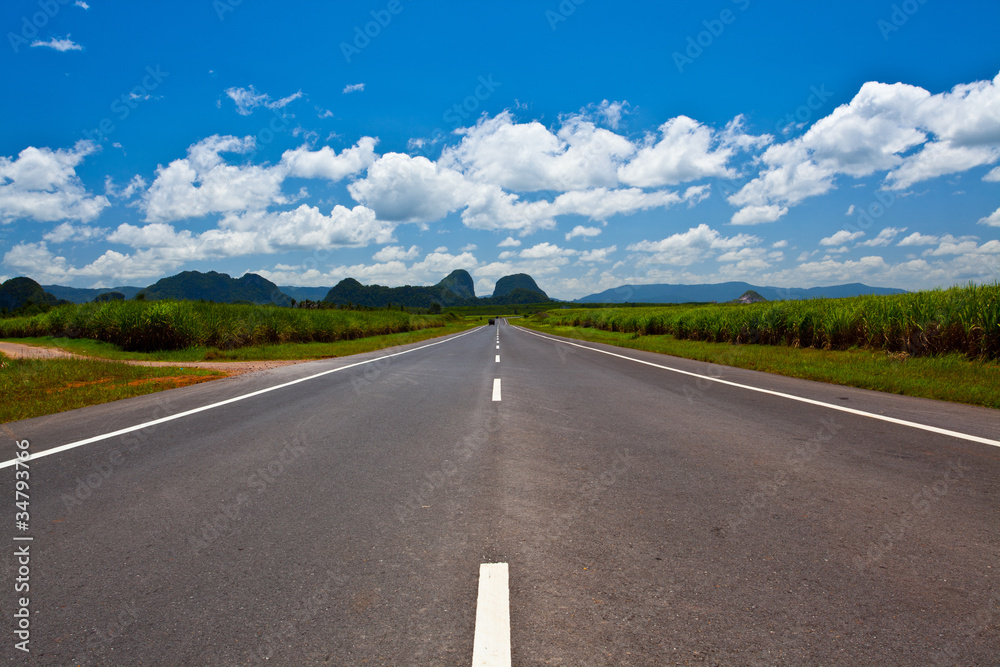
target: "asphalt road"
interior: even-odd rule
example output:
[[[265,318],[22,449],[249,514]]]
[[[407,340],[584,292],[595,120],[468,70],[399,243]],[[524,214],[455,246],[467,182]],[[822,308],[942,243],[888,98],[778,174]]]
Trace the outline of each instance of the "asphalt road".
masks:
[[[833,408],[851,409],[995,441],[1000,439],[999,412],[802,381],[598,345],[562,342],[505,324],[381,353],[296,365],[2,426],[1,461],[13,460],[17,441],[27,439],[32,454],[167,417],[167,421],[30,460],[30,530],[15,528],[15,467],[0,468],[4,513],[0,570],[8,630],[2,640],[5,659],[33,664],[231,665],[246,664],[472,664],[480,564],[508,563],[510,640],[513,664],[1000,665],[1000,450],[997,446]],[[30,545],[30,654],[15,649],[18,563],[14,550]],[[688,375],[601,353],[595,348],[697,374]],[[240,400],[169,419],[231,398]]]

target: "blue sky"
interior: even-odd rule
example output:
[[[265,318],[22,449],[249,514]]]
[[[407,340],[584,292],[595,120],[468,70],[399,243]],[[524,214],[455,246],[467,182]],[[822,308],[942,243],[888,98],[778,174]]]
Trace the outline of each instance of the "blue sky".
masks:
[[[25,274],[41,282],[79,286],[145,285],[183,270],[256,272],[282,285],[333,285],[345,277],[391,285],[434,283],[455,268],[469,269],[482,296],[504,275],[527,271],[553,297],[569,299],[627,283],[744,281],[786,287],[856,282],[913,289],[1000,280],[1000,3],[931,1],[814,3],[732,0],[698,3],[611,3],[590,0],[490,3],[402,0],[333,3],[218,0],[129,3],[94,0],[10,0],[0,8],[0,127],[0,280]]]

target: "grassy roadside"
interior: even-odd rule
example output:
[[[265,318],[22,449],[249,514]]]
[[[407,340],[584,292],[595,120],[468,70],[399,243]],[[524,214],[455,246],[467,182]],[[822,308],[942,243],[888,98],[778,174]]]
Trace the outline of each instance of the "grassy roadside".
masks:
[[[212,380],[225,375],[216,371],[167,367],[147,367],[96,359],[12,359],[0,354],[0,393],[3,397],[0,407],[0,423],[30,418]]]
[[[645,336],[569,326],[549,325],[527,318],[516,323],[532,330],[576,339],[654,352],[718,364],[885,392],[982,406],[1000,409],[1000,363],[971,361],[959,353],[930,357],[906,357],[868,350],[833,351],[762,345],[739,345],[680,340],[668,335]]]
[[[222,350],[202,346],[170,351],[150,352],[126,352],[116,345],[90,339],[45,337],[23,338],[2,338],[3,342],[18,343],[32,346],[61,348],[78,355],[103,359],[116,360],[167,361],[172,362],[302,360],[338,357],[374,351],[388,347],[403,345],[461,332],[486,323],[485,317],[455,321],[445,326],[422,329],[412,331],[331,342],[287,343]]]
[[[0,424],[123,399],[225,377],[225,373],[205,369],[138,366],[122,362],[133,360],[178,362],[193,361],[235,361],[302,360],[347,356],[420,341],[461,332],[485,323],[485,318],[467,318],[445,326],[329,343],[290,343],[223,351],[203,347],[177,351],[150,353],[124,352],[114,345],[93,340],[48,337],[8,339],[4,341],[44,347],[56,347],[90,358],[84,359],[11,359],[0,353]]]

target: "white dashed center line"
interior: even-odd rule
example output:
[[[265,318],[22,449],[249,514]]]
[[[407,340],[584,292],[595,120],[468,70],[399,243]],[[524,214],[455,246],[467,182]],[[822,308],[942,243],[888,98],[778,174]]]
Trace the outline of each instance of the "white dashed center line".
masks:
[[[501,381],[499,377],[494,379],[492,399],[494,401],[501,401]]]
[[[500,356],[498,353],[495,358],[495,362],[498,363],[500,362]]]
[[[472,663],[474,667],[509,667],[511,663],[508,563],[483,563],[480,568],[473,659]]]

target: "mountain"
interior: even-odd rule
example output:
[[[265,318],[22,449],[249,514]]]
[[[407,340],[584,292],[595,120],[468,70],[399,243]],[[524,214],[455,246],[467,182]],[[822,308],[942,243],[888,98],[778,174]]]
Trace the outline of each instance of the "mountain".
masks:
[[[493,294],[494,298],[502,297],[510,295],[516,290],[523,290],[536,293],[541,296],[533,302],[546,301],[550,298],[538,286],[530,275],[522,273],[502,277],[497,282]]]
[[[459,269],[452,272],[436,285],[437,288],[441,288],[447,290],[459,298],[468,299],[476,299],[473,279],[467,271]]]
[[[433,286],[414,286],[390,287],[379,285],[364,285],[352,278],[345,279],[329,290],[323,301],[340,305],[352,304],[367,307],[384,308],[389,304],[417,308],[429,308],[436,304],[441,306],[504,305],[545,302],[550,300],[529,275],[521,274],[501,278],[492,297],[476,298],[473,279],[467,271],[458,269]]]
[[[814,288],[786,288],[757,286],[742,282],[727,282],[715,284],[680,285],[672,284],[625,285],[577,299],[577,303],[663,303],[720,302],[732,301],[748,291],[753,291],[768,301],[795,300],[817,298],[839,298],[870,294],[885,295],[906,293],[906,290],[868,286],[860,283]]]
[[[59,305],[67,302],[46,291],[35,281],[26,277],[17,277],[8,280],[0,285],[0,310],[14,311],[27,305],[33,304],[44,307]]]
[[[90,288],[76,288],[57,285],[43,285],[42,288],[58,298],[77,304],[88,303],[92,301],[99,295],[110,292],[118,292],[124,295],[125,299],[132,299],[143,287],[125,286],[121,286],[110,288],[102,288],[98,289]]]
[[[248,302],[256,304],[265,304],[290,305],[290,298],[273,283],[253,273],[249,273],[236,280],[228,275],[212,271],[205,273],[194,271],[186,271],[174,276],[163,278],[140,292],[148,300],[203,300],[221,303]]]
[[[753,290],[749,290],[735,300],[734,303],[748,304],[753,303],[765,302],[768,300]]]

